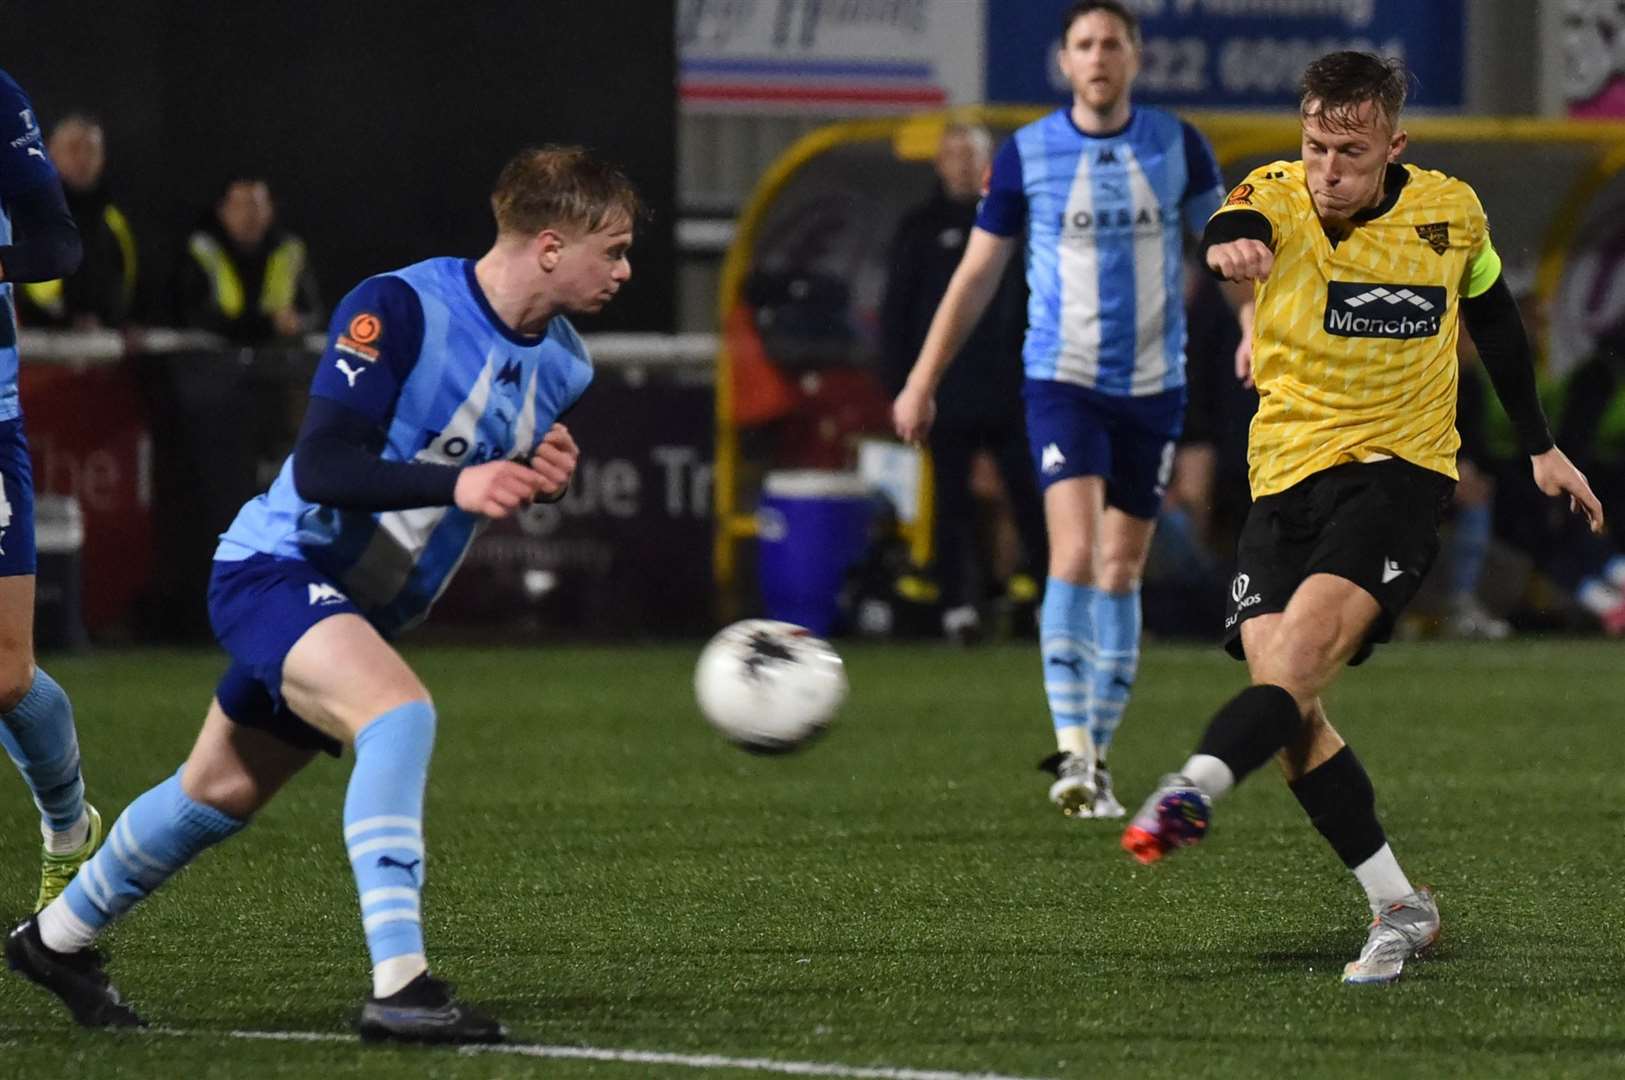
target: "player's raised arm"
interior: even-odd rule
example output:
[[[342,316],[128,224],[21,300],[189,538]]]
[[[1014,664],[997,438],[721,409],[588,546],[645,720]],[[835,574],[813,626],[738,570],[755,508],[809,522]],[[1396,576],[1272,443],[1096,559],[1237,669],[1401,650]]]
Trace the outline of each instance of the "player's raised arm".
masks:
[[[1513,425],[1523,450],[1530,456],[1534,482],[1548,496],[1568,495],[1572,511],[1584,514],[1593,533],[1601,533],[1605,526],[1603,509],[1586,478],[1555,444],[1537,392],[1532,349],[1514,297],[1501,274],[1501,262],[1487,236],[1479,252],[1472,258],[1460,303],[1462,316],[1498,397]]]
[[[1221,214],[1213,218],[1204,232],[1201,245],[1203,262],[1212,273],[1227,282],[1260,282],[1267,279],[1273,267],[1274,255],[1271,246],[1273,232],[1267,218],[1255,212]]]

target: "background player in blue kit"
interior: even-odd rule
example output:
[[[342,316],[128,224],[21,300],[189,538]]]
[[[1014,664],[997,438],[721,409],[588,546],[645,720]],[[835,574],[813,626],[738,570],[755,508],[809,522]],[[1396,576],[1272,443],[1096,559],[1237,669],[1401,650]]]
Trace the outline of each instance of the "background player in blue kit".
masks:
[[[424,618],[483,524],[564,492],[578,460],[576,444],[558,419],[579,399],[593,377],[587,350],[565,316],[599,311],[631,276],[628,255],[640,201],[624,175],[577,148],[524,150],[502,170],[491,198],[499,235],[480,260],[433,259],[363,281],[338,305],[297,446],[268,492],[245,504],[218,547],[209,596],[211,622],[231,659],[190,756],[179,772],[133,801],[61,899],[13,930],[6,944],[10,964],[60,997],[81,1024],[101,1026],[141,1023],[110,983],[90,942],[110,923],[210,845],[238,832],[318,750],[356,749],[342,821],[373,965],[373,990],[358,1021],[363,1038],[434,1042],[490,1042],[506,1034],[498,1022],[452,998],[448,985],[428,975],[419,899],[424,880],[423,796],[437,718],[428,692],[388,641]]]
[[[934,393],[950,361],[989,302],[1022,236],[1030,298],[1023,356],[1028,435],[1043,491],[1050,558],[1040,629],[1044,679],[1059,751],[1042,764],[1056,774],[1048,796],[1070,816],[1122,817],[1104,761],[1136,675],[1140,629],[1139,585],[1181,426],[1185,402],[1182,252],[1185,232],[1197,236],[1223,195],[1213,151],[1197,131],[1163,110],[1131,106],[1130,88],[1139,66],[1140,33],[1137,18],[1118,0],[1079,0],[1064,15],[1059,63],[1073,90],[1073,104],[1017,131],[998,153],[975,230],[893,412],[897,434],[915,443],[927,435],[935,415]]]
[[[55,280],[75,271],[82,252],[80,234],[65,201],[59,178],[44,148],[39,125],[29,99],[11,76],[0,70],[0,742],[28,783],[41,814],[44,849],[36,911],[55,899],[100,841],[102,825],[96,810],[85,802],[78,745],[70,703],[61,687],[34,662],[33,637],[36,561],[32,470],[18,396],[19,357],[13,308],[13,284]]]

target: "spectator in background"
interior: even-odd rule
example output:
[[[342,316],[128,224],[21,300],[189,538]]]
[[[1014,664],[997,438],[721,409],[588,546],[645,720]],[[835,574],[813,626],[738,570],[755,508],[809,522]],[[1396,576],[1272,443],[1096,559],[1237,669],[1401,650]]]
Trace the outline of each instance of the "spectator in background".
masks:
[[[1012,263],[999,281],[997,293],[954,359],[937,391],[937,419],[928,436],[935,477],[935,562],[942,603],[944,634],[963,643],[980,636],[981,616],[977,603],[991,574],[991,560],[977,557],[977,511],[971,481],[976,455],[987,452],[997,467],[1011,505],[1024,556],[1010,590],[1013,600],[1031,602],[1038,591],[1031,569],[1045,565],[1047,554],[1042,508],[1029,457],[1021,399],[1025,290],[1019,268]],[[881,309],[889,393],[900,393],[971,234],[992,151],[991,135],[981,127],[949,125],[942,134],[934,164],[940,182],[934,195],[902,218],[892,242],[889,275]]]
[[[267,182],[257,177],[236,177],[226,183],[212,209],[188,239],[176,286],[176,315],[180,326],[210,330],[237,344],[254,345],[298,335],[315,326],[320,315],[314,279],[308,268],[304,241],[276,226],[274,205]]]
[[[54,126],[45,147],[61,179],[66,201],[78,228],[84,252],[79,269],[68,277],[23,285],[18,290],[19,315],[24,324],[43,327],[85,329],[120,327],[130,314],[136,284],[137,252],[130,226],[102,183],[106,158],[103,129],[96,117],[74,112]]]

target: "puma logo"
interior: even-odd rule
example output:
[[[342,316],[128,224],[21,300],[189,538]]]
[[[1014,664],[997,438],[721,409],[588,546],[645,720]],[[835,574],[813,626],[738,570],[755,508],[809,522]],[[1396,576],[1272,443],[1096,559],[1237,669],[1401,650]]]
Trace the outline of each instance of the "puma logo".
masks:
[[[386,854],[378,857],[375,865],[380,869],[395,868],[402,869],[415,884],[416,881],[415,868],[422,863],[421,858],[412,860],[408,862],[401,862]]]
[[[354,388],[358,377],[365,372],[366,368],[352,368],[342,359],[336,359],[336,365],[341,372],[346,377],[349,387]]]
[[[1074,677],[1082,677],[1082,657],[1074,655],[1062,655],[1049,658],[1047,663],[1051,665],[1065,668],[1071,671]]]

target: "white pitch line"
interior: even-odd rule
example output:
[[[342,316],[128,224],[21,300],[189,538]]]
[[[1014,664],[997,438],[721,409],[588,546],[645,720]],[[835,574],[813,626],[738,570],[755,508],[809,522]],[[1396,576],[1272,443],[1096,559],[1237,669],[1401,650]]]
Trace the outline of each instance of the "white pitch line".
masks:
[[[540,1044],[508,1043],[457,1047],[461,1055],[499,1054],[554,1059],[570,1059],[716,1069],[737,1069],[797,1076],[833,1077],[845,1080],[1040,1080],[1044,1078],[1012,1076],[992,1073],[879,1066],[866,1067],[824,1062],[790,1061],[760,1058],[739,1058],[713,1054],[697,1055],[628,1049]],[[145,1034],[195,1038],[226,1037],[245,1040],[314,1043],[359,1043],[357,1036],[320,1032],[246,1030],[214,1031],[156,1027],[144,1029]]]

